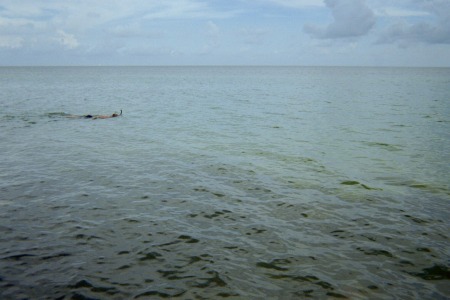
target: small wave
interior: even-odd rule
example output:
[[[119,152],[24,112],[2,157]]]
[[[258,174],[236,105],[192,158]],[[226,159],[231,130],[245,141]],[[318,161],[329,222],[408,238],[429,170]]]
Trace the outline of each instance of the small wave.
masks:
[[[366,145],[370,147],[375,147],[389,151],[401,151],[402,149],[403,148],[399,145],[396,145],[387,143],[377,142],[362,142]]]
[[[73,115],[63,112],[51,112],[44,115],[51,118],[58,117],[69,117]]]
[[[436,183],[420,182],[415,180],[411,180],[392,177],[380,177],[376,179],[378,179],[383,181],[387,184],[392,186],[403,187],[411,188],[421,190],[432,193],[443,193],[449,195],[450,195],[450,192],[447,187]]]

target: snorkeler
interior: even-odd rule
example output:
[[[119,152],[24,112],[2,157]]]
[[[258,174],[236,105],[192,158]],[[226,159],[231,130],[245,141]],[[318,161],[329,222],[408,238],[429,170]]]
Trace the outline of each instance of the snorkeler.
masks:
[[[68,116],[71,118],[76,118],[93,119],[104,119],[117,117],[122,116],[122,110],[120,110],[120,114],[114,113],[111,115],[93,115],[89,114],[80,116],[72,115]]]

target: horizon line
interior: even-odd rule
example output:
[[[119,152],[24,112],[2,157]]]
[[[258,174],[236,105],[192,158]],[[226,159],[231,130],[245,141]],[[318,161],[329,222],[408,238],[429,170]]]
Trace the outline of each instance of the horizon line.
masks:
[[[287,67],[302,68],[300,67],[309,68],[307,67],[318,68],[322,67],[325,68],[450,68],[450,66],[421,66],[395,65],[290,65],[266,64],[268,65],[260,64],[235,64],[222,64],[200,65],[191,64],[169,65],[143,65],[125,64],[121,65],[107,64],[96,64],[98,65],[90,64],[82,64],[78,65],[0,65],[0,68],[17,67],[17,68],[24,67]]]

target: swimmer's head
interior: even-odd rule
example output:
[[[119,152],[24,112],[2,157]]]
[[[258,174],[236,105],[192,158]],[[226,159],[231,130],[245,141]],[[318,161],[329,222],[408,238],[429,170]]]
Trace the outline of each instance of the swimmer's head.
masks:
[[[118,117],[119,115],[115,113],[114,114],[113,112],[112,117]]]

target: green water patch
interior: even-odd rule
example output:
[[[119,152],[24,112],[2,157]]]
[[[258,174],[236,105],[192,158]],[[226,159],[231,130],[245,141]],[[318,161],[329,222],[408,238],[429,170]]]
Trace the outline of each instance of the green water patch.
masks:
[[[417,189],[432,193],[444,193],[448,195],[450,195],[450,191],[446,187],[442,186],[437,186],[439,185],[420,183],[415,182],[407,185],[409,187],[415,189]]]
[[[350,180],[346,180],[348,181],[343,181],[340,183],[341,185],[352,186],[358,186],[363,188],[367,190],[382,190],[378,188],[374,188],[367,185],[359,182],[358,181]]]
[[[376,180],[382,180],[387,184],[392,186],[409,188],[414,189],[420,190],[424,192],[427,192],[435,194],[443,193],[444,194],[450,195],[450,191],[446,185],[438,182],[424,182],[399,178],[384,177],[380,177]]]
[[[259,151],[254,151],[248,152],[246,153],[257,157],[263,157],[269,159],[278,161],[286,163],[292,165],[290,164],[299,165],[318,165],[318,163],[315,159],[308,157],[293,155],[277,152],[262,150],[257,150]]]
[[[402,150],[402,148],[400,145],[396,145],[387,143],[379,142],[361,142],[364,144],[370,147],[373,147],[388,151],[392,151],[393,152]]]

